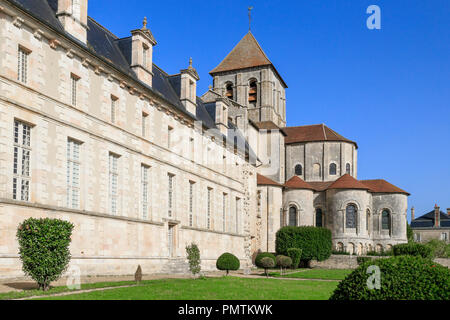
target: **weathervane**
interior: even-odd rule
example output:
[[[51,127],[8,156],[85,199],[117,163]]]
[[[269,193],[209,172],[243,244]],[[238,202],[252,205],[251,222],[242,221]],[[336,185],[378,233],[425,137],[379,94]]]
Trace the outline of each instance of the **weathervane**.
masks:
[[[249,31],[251,31],[251,10],[255,8],[253,6],[249,6],[248,8],[249,24]]]

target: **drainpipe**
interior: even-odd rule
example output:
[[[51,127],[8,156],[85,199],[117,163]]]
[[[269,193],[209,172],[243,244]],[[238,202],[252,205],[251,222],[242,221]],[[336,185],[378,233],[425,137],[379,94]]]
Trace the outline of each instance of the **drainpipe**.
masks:
[[[266,247],[266,252],[269,252],[269,186],[267,186],[267,207],[266,224],[266,238],[267,242]]]

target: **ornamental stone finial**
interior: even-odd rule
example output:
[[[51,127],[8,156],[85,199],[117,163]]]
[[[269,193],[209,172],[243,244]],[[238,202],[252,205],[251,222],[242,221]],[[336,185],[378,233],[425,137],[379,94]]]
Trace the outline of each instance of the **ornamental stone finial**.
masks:
[[[192,57],[190,57],[189,62],[189,68],[193,68],[192,67],[193,60]]]
[[[143,28],[141,29],[146,30],[147,28],[147,17],[144,17],[143,24]]]

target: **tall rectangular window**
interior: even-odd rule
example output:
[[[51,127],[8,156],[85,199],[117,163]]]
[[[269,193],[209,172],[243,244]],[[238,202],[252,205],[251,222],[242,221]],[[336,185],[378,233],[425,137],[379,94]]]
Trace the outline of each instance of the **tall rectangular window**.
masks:
[[[118,175],[119,177],[118,164],[119,156],[112,153],[110,153],[109,156],[109,190],[110,206],[111,214],[116,215],[118,212]]]
[[[240,198],[236,198],[236,209],[235,207],[236,213],[236,219],[235,224],[236,222],[235,231],[238,235],[239,231],[239,227],[241,211],[241,200]]]
[[[168,217],[172,218],[173,217],[174,201],[174,175],[170,174],[168,174]]]
[[[189,226],[192,227],[193,227],[193,223],[194,207],[194,194],[195,182],[190,181],[189,184]]]
[[[142,136],[145,137],[146,137],[147,133],[147,127],[148,123],[147,118],[148,120],[148,114],[144,113],[142,113]]]
[[[17,120],[14,120],[14,152],[13,175],[13,200],[30,201],[30,190],[31,172],[30,168],[31,154],[31,126]]]
[[[141,194],[142,212],[142,217],[145,221],[148,217],[149,207],[149,167],[145,165],[141,165],[141,188],[142,196]]]
[[[212,190],[213,189],[209,188],[207,190],[207,229],[211,229],[211,208],[212,194]]]
[[[19,81],[26,84],[27,82],[27,78],[28,60],[28,56],[30,52],[25,49],[21,47],[19,47],[18,52],[18,81]]]
[[[226,217],[227,209],[227,194],[225,193],[223,193],[222,209],[223,227],[223,232],[226,232],[226,225],[227,221]]]
[[[116,123],[117,108],[118,100],[116,97],[112,96],[111,97],[111,111],[110,109],[111,117],[111,121],[112,123]]]
[[[78,81],[80,78],[73,74],[71,76],[71,103],[73,106],[77,106],[77,91]]]
[[[67,207],[74,209],[79,209],[80,205],[80,169],[81,165],[80,160],[80,153],[81,143],[71,139],[68,139],[67,144]]]

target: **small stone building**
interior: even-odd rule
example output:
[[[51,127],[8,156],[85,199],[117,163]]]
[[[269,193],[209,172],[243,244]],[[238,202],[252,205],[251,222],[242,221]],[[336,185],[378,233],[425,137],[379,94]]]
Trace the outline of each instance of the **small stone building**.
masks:
[[[450,243],[450,208],[447,209],[447,213],[442,212],[437,204],[433,210],[423,215],[418,218],[415,218],[415,210],[413,207],[411,210],[412,214],[412,218],[411,227],[414,233],[414,239],[416,242],[420,242],[424,243],[433,240],[441,240]]]

